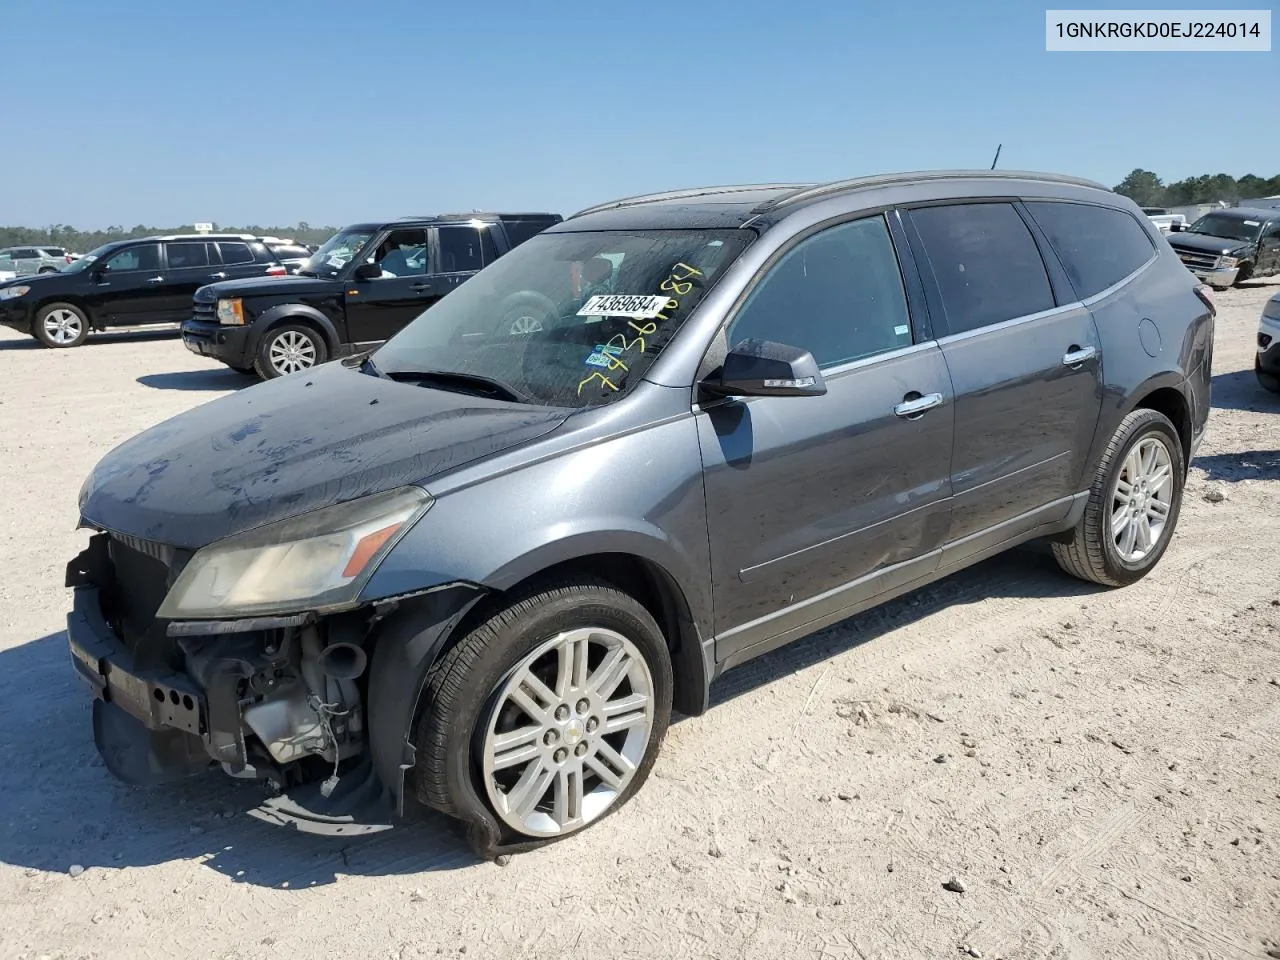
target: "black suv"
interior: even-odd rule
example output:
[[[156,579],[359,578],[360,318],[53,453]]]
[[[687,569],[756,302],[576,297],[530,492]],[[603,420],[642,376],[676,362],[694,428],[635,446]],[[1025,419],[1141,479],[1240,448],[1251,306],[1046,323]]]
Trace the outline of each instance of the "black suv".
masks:
[[[110,327],[182,322],[189,314],[191,297],[203,284],[224,279],[285,275],[287,270],[259,237],[240,234],[201,234],[157,236],[111,242],[99,247],[56,272],[16,279],[0,285],[0,324],[31,335],[48,347],[72,347],[82,345],[90,331]]]
[[[421,217],[349,225],[331,238],[287,279],[267,282],[241,281],[209,284],[194,293],[194,316],[182,325],[184,343],[191,351],[218,360],[235,370],[270,379],[312,367],[333,357],[360,352],[388,339],[422,312],[489,263],[563,218],[555,213],[499,214],[472,213]],[[537,322],[517,309],[506,322],[517,333]]]
[[[1192,273],[1210,285],[1220,289],[1225,289],[1253,277],[1269,276],[1280,272],[1280,209],[1255,209],[1242,207],[1214,211],[1201,217],[1184,230],[1172,232],[1167,239],[1179,257]]]

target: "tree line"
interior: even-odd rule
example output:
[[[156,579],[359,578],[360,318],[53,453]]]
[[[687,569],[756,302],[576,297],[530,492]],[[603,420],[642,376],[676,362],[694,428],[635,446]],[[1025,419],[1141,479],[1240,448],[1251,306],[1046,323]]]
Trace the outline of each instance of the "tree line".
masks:
[[[1200,175],[1166,184],[1152,171],[1136,168],[1114,187],[1115,192],[1126,196],[1142,207],[1171,207],[1223,201],[1230,203],[1246,199],[1280,195],[1280,175],[1264,178],[1251,174],[1236,178],[1228,174]]]
[[[83,231],[63,223],[40,228],[13,226],[0,226],[0,247],[39,245],[59,246],[72,252],[85,253],[108,242],[157,235],[195,233],[195,227],[190,224],[173,227],[157,227],[138,225],[128,229],[117,225],[109,226],[105,230]],[[243,227],[216,225],[216,233],[241,233],[295,239],[302,242],[323,243],[340,228],[329,226],[313,226],[303,221],[291,226],[273,226],[251,225]]]

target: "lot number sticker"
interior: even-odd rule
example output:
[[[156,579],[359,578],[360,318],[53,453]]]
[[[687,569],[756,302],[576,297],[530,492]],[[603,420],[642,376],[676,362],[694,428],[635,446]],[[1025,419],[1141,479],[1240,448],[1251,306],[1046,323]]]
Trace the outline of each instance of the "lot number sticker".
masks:
[[[624,317],[634,319],[651,319],[658,316],[668,305],[670,298],[665,295],[614,295],[593,295],[578,312],[578,316],[603,316]]]

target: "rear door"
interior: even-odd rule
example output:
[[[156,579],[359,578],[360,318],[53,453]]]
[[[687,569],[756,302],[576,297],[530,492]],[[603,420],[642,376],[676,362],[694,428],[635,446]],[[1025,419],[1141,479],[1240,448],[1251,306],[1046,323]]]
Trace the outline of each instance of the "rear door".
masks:
[[[1100,343],[1090,311],[1075,299],[1056,260],[1047,267],[1039,239],[1016,202],[968,201],[917,207],[908,213],[909,228],[955,395],[955,436],[950,477],[953,496],[950,542],[944,563],[981,551],[1040,524],[1064,518],[1080,485],[1101,405],[1102,392]]]
[[[381,277],[370,280],[354,280],[349,283],[346,296],[346,316],[348,336],[352,343],[377,343],[390,338],[442,295],[437,279],[429,275],[430,249],[429,231],[423,227],[394,229],[386,233],[373,245],[370,260],[382,269]]]
[[[953,397],[941,351],[909,304],[889,223],[879,214],[832,226],[797,242],[773,261],[727,326],[723,342],[726,349],[746,338],[774,340],[809,350],[823,371],[828,393],[818,397],[761,397],[702,401],[695,409],[703,466],[711,550],[717,660],[725,660],[934,570],[948,526]]]
[[[213,245],[218,253],[214,262],[221,261],[212,271],[224,274],[220,279],[232,279],[265,276],[271,257],[264,244],[256,241],[250,242],[239,240],[218,240]]]
[[[168,241],[163,244],[166,258],[165,285],[166,294],[161,305],[175,323],[189,318],[192,313],[192,298],[197,288],[216,281],[215,273],[220,269],[211,264],[210,242],[195,240]]]

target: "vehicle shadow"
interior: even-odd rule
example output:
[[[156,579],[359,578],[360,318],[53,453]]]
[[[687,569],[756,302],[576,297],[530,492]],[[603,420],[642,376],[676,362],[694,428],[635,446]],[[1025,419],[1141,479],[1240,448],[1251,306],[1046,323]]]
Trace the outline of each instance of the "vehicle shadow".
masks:
[[[262,822],[246,814],[267,796],[260,785],[230,779],[218,771],[170,785],[138,789],[115,780],[104,767],[93,743],[89,690],[71,671],[65,633],[61,632],[0,652],[0,768],[7,773],[0,794],[0,862],[33,870],[66,873],[74,864],[92,870],[111,870],[191,859],[237,882],[279,889],[300,889],[334,883],[339,875],[387,876],[466,867],[479,863],[452,820],[439,815],[367,836],[341,838],[317,836]]]
[[[1067,575],[1057,566],[1047,542],[1035,541],[1010,550],[883,605],[870,609],[728,672],[712,686],[711,707],[721,705],[776,680],[853,649],[951,607],[995,597],[1042,599],[1052,597],[1089,597],[1108,589]]]
[[[1261,386],[1254,371],[1250,369],[1214,375],[1211,382],[1211,405],[1216,408],[1246,411],[1275,413],[1280,412],[1280,397],[1269,392]]]
[[[114,344],[144,342],[176,339],[180,334],[180,328],[163,326],[156,328],[152,327],[92,333],[80,347],[69,349],[83,349],[93,347],[109,346]],[[0,340],[0,351],[15,350],[40,350],[49,349],[33,337],[24,336],[17,338],[6,337]]]
[[[153,389],[187,391],[221,391],[241,389],[258,382],[257,378],[239,373],[224,366],[199,370],[144,375],[137,378],[139,384]]]
[[[1193,461],[1193,466],[1204,471],[1209,479],[1227,482],[1237,482],[1250,479],[1271,480],[1280,479],[1280,449],[1272,449],[1220,454],[1198,457]]]

